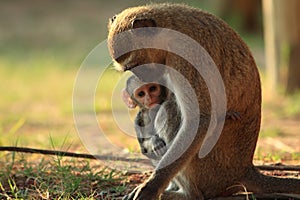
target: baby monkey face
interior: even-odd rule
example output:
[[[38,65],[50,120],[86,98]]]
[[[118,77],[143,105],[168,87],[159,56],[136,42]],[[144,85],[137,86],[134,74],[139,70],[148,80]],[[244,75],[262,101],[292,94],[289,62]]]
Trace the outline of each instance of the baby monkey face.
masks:
[[[136,99],[138,101],[145,106],[149,108],[152,108],[161,103],[161,88],[159,84],[155,83],[149,83],[145,84],[135,90],[134,91],[134,96]]]

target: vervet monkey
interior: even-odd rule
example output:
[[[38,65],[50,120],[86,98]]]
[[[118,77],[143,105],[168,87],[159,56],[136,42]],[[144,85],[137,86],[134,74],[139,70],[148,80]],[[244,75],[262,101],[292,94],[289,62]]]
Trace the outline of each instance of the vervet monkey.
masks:
[[[108,45],[112,57],[119,70],[125,71],[130,70],[143,80],[147,78],[142,72],[150,75],[155,74],[158,79],[165,78],[168,89],[171,87],[181,114],[182,122],[173,143],[161,159],[151,177],[123,199],[148,200],[160,199],[169,200],[176,200],[207,199],[216,197],[228,192],[228,188],[237,189],[230,192],[234,193],[245,188],[247,191],[255,193],[300,193],[300,179],[285,179],[262,175],[254,166],[252,162],[260,128],[261,116],[261,87],[259,73],[251,52],[239,35],[224,22],[215,16],[201,10],[180,4],[152,4],[150,5],[130,8],[123,11],[112,19],[109,24]],[[213,105],[210,96],[210,89],[204,79],[193,66],[190,62],[168,50],[179,42],[186,53],[198,53],[192,47],[186,46],[186,41],[180,41],[176,38],[166,36],[162,37],[163,32],[156,29],[152,31],[139,33],[133,29],[152,27],[163,28],[176,31],[188,36],[201,45],[212,58],[222,78],[226,95],[226,110],[233,110],[242,114],[243,118],[236,123],[226,118],[220,137],[211,151],[203,157],[199,156],[211,121],[215,117],[212,109]],[[193,93],[189,92],[187,84],[182,84],[175,75],[167,70],[155,67],[159,64],[167,66],[177,71],[186,79],[195,93],[200,113],[199,120],[195,120],[198,111],[193,112]],[[124,47],[135,43],[135,38],[145,40],[139,43],[159,44],[162,48],[138,48],[124,54],[120,53]],[[190,125],[197,125],[197,133],[188,147],[183,146],[185,138],[190,138]],[[178,181],[179,191],[164,191],[169,183],[175,176]],[[175,153],[177,149],[183,149],[183,153],[172,163],[165,165]],[[118,35],[129,31],[128,38],[118,39]],[[219,126],[222,121],[216,121],[215,127]],[[153,63],[150,67],[142,66],[149,63]],[[206,58],[199,53],[197,58]],[[211,61],[198,59],[202,63]],[[236,187],[239,183],[242,187]],[[217,118],[222,114],[218,113]]]

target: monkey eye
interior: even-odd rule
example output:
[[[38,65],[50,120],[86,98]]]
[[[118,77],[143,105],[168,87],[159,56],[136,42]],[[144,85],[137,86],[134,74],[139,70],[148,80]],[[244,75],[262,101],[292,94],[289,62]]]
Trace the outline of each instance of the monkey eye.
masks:
[[[157,86],[151,86],[149,89],[150,92],[156,91],[157,90]]]
[[[140,97],[144,97],[145,96],[145,92],[144,91],[140,91],[137,95]]]

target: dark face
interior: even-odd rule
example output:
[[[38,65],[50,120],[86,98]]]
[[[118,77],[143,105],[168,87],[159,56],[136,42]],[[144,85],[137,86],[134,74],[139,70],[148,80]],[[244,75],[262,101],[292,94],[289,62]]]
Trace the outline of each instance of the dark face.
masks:
[[[152,108],[161,103],[162,99],[161,98],[161,87],[159,84],[155,83],[147,83],[140,87],[135,90],[134,91],[134,95],[135,99],[145,106],[149,108]]]

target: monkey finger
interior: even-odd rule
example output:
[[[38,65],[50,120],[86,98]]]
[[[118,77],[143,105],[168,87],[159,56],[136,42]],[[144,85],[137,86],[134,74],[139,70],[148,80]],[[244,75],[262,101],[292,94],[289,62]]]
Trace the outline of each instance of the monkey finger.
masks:
[[[155,154],[158,156],[162,156],[166,153],[167,149],[166,146],[162,146],[164,147],[161,147],[155,151]]]
[[[138,188],[137,186],[130,194],[126,195],[121,199],[124,200],[134,200],[135,193],[137,192]]]
[[[152,189],[148,188],[146,183],[144,183],[136,188],[138,189],[136,190],[130,194],[131,195],[133,194],[132,199],[133,200],[155,200],[159,199],[158,193],[157,195]],[[131,197],[132,196],[130,196],[130,198],[127,200],[131,200]]]
[[[153,147],[154,152],[155,151],[160,151],[158,150],[162,149],[166,147],[165,143],[160,143],[156,145]]]
[[[165,151],[166,153],[167,148],[165,143],[163,142],[160,143],[153,147],[153,152],[157,155],[155,156],[160,156],[164,155]]]

